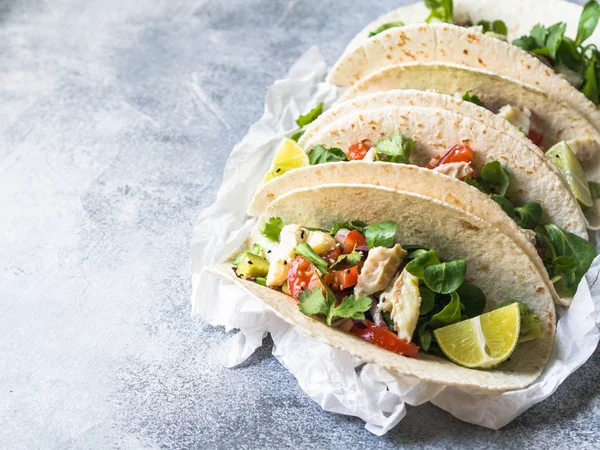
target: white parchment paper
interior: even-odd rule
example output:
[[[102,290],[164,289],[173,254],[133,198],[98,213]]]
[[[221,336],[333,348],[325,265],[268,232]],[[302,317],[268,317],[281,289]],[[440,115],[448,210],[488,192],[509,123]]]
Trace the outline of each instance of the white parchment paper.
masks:
[[[429,401],[464,421],[495,429],[501,428],[530,407],[551,395],[564,380],[590,357],[599,342],[600,304],[600,257],[596,261],[581,284],[569,310],[559,308],[556,338],[551,356],[542,376],[526,389],[500,394],[491,394],[422,382],[414,378],[395,375],[373,364],[365,364],[343,351],[332,348],[311,337],[304,335],[266,309],[261,302],[231,284],[224,283],[202,271],[203,266],[221,262],[243,244],[255,221],[244,214],[252,195],[267,169],[280,139],[297,129],[295,119],[322,101],[327,108],[339,95],[335,87],[324,83],[327,67],[317,48],[313,47],[296,62],[284,79],[275,82],[269,90],[262,118],[250,128],[246,136],[233,150],[225,168],[223,183],[215,203],[202,212],[195,228],[192,249],[193,290],[192,295],[193,315],[199,316],[212,325],[223,325],[227,330],[236,329],[241,330],[225,344],[222,353],[222,364],[231,368],[247,359],[261,344],[267,333],[271,333],[274,344],[273,354],[297,379],[301,388],[325,410],[359,417],[365,421],[368,430],[378,435],[384,434],[401,421],[406,414],[406,405],[418,405]]]

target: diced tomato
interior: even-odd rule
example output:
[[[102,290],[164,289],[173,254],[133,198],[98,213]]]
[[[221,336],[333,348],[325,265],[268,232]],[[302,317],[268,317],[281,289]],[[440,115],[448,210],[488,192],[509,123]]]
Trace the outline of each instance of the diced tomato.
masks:
[[[342,253],[341,249],[337,244],[335,248],[324,255],[323,258],[328,264],[328,266],[330,266],[336,262],[338,258]]]
[[[376,326],[373,322],[366,320],[354,322],[355,323],[350,332],[354,335],[366,341],[374,344],[386,350],[402,355],[412,357],[416,357],[418,353],[419,347],[412,343],[408,343],[401,339],[394,333],[384,328]]]
[[[348,154],[351,160],[362,160],[373,145],[370,140],[364,140],[352,145],[348,149]]]
[[[295,300],[304,288],[312,290],[316,287],[324,288],[316,272],[316,267],[307,259],[301,256],[296,256],[292,262],[288,274],[288,278],[287,278],[290,294]]]
[[[347,254],[351,253],[354,249],[356,247],[362,246],[366,245],[366,239],[361,233],[356,230],[351,230],[347,235],[344,242],[343,247],[343,254]]]
[[[544,138],[542,134],[532,129],[530,129],[528,134],[527,136],[535,145],[539,147],[542,143]]]
[[[328,272],[323,278],[324,283],[329,286],[333,290],[343,290],[351,287],[356,285],[358,279],[359,271],[357,265],[349,268],[340,270],[336,270]]]
[[[435,157],[427,164],[426,168],[431,169],[443,164],[458,162],[471,162],[473,158],[474,153],[472,149],[469,145],[456,145],[443,155],[444,156],[439,155]]]

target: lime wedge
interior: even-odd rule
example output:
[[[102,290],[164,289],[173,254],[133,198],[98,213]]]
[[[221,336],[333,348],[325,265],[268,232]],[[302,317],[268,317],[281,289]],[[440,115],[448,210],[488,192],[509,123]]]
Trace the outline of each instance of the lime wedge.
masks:
[[[593,202],[585,174],[581,166],[574,153],[563,140],[550,148],[546,154],[547,158],[558,168],[567,182],[571,190],[575,196],[581,207],[589,208],[593,206]]]
[[[287,171],[307,166],[309,165],[309,161],[308,156],[304,150],[294,141],[288,138],[284,138],[281,142],[271,163],[269,170],[263,180],[263,184],[274,178],[284,174]]]
[[[470,368],[492,368],[504,362],[513,352],[519,340],[520,328],[520,313],[518,304],[514,303],[509,305],[467,320],[437,329],[433,332],[438,344],[445,355],[452,361],[459,365]]]

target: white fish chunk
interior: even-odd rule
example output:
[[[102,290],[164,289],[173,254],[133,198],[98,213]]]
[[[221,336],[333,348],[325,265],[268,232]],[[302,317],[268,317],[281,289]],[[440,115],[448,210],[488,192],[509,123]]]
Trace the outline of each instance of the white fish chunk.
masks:
[[[395,331],[399,337],[407,342],[410,342],[416,328],[419,316],[421,301],[419,286],[419,278],[404,270],[386,290],[380,295],[379,310],[390,312],[390,316],[394,324]]]
[[[358,277],[357,284],[354,290],[356,296],[361,294],[370,295],[383,290],[387,287],[398,270],[401,262],[406,255],[406,251],[402,248],[400,244],[396,244],[393,248],[377,247],[370,250],[361,272]]]
[[[308,236],[308,231],[297,225],[291,224],[283,227],[280,234],[280,241],[279,245],[272,253],[269,269],[266,280],[268,286],[278,287],[286,282],[291,262],[295,256],[295,250],[298,244],[305,242]]]

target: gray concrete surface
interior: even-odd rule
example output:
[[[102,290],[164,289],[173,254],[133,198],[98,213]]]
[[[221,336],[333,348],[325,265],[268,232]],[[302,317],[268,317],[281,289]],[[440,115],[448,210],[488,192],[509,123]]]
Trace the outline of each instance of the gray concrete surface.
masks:
[[[294,378],[271,356],[269,342],[239,369],[220,368],[216,356],[228,333],[190,318],[189,248],[193,224],[200,210],[214,200],[228,152],[262,112],[266,90],[312,43],[318,43],[329,62],[333,62],[352,35],[369,19],[397,6],[402,2],[319,1],[53,0],[0,0],[0,449],[123,448],[221,448],[225,449],[326,448],[593,448],[600,438],[599,351],[549,399],[497,433],[463,423],[430,405],[409,409],[408,417],[392,432],[380,439],[366,432],[360,420],[324,412],[299,389]]]

